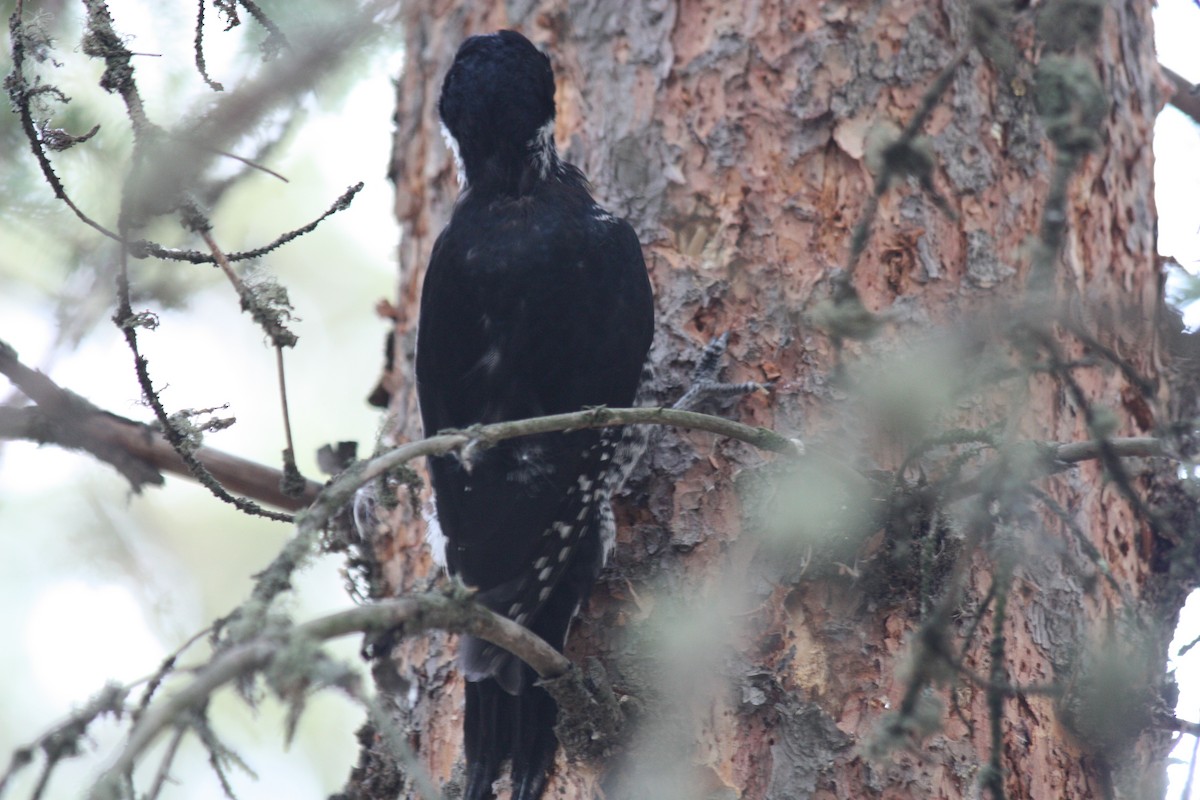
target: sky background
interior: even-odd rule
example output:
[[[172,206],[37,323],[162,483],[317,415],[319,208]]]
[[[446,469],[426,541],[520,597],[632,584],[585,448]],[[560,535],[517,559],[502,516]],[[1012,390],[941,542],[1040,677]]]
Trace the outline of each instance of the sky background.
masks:
[[[0,629],[0,715],[0,761],[92,695],[109,679],[131,681],[152,672],[163,657],[248,594],[251,574],[267,563],[291,533],[288,526],[236,515],[189,481],[175,479],[134,499],[120,476],[85,457],[20,442],[0,448]],[[264,263],[290,289],[301,345],[286,355],[296,450],[303,472],[318,477],[312,455],[323,443],[354,438],[368,451],[383,420],[364,401],[379,370],[385,325],[372,314],[376,300],[394,295],[397,226],[392,215],[392,188],[385,177],[391,143],[394,79],[401,60],[399,31],[394,29],[308,99],[303,123],[269,164],[291,183],[256,175],[236,190],[214,220],[216,236],[229,251],[260,244],[321,214],[351,183],[367,184],[350,208]],[[0,202],[0,338],[14,345],[23,360],[114,413],[146,420],[125,342],[108,323],[89,325],[79,343],[59,340],[72,321],[110,314],[111,286],[90,286],[88,270],[63,268],[81,226],[36,182]],[[160,329],[140,335],[168,408],[229,405],[238,424],[205,440],[207,444],[265,463],[276,463],[282,444],[272,351],[237,303],[230,286],[208,267],[169,265],[163,275],[175,281],[184,270],[191,292],[182,306],[162,312]],[[256,713],[225,693],[213,702],[220,733],[247,758],[259,779],[233,772],[241,797],[323,798],[342,786],[356,755],[352,732],[362,722],[362,712],[332,692],[315,697],[290,751],[283,745],[281,710],[267,699]],[[140,62],[138,75],[152,117],[170,124],[206,95],[190,64],[191,9],[171,10],[138,0],[113,0],[108,4],[135,51],[164,54],[162,65]],[[1194,122],[1168,107],[1157,122],[1155,141],[1160,250],[1195,273],[1200,263],[1195,197],[1200,196],[1200,132]],[[56,75],[80,116],[104,123],[92,154],[80,147],[55,159],[65,180],[97,209],[112,178],[95,152],[118,152],[127,129],[115,97],[92,98],[98,69],[69,41],[60,44],[64,66]],[[1190,0],[1169,0],[1154,13],[1161,61],[1193,82],[1200,82],[1200,12]],[[337,558],[325,558],[302,575],[292,609],[301,620],[348,606]],[[210,24],[206,55],[212,75],[232,86],[251,64],[257,33],[247,27],[226,35]],[[221,793],[198,748],[187,745],[171,798],[212,798]],[[1181,686],[1179,716],[1200,719],[1200,648],[1173,663]],[[86,758],[62,768],[46,797],[75,797],[104,759]],[[1200,600],[1194,595],[1185,612],[1178,643],[1200,636]],[[101,725],[95,739],[101,754],[113,746],[115,727]],[[38,773],[28,769],[9,796],[25,797]],[[1177,799],[1187,765],[1169,767]],[[1194,740],[1182,736],[1175,755],[1189,759]],[[352,661],[358,645],[346,640],[336,650]],[[75,298],[64,316],[57,305],[64,289]]]
[[[252,574],[265,566],[291,534],[290,526],[239,515],[191,481],[173,478],[135,498],[115,471],[79,455],[18,442],[0,448],[0,643],[0,763],[113,679],[128,682],[151,674],[166,655],[249,595]],[[394,296],[397,231],[386,173],[390,155],[395,77],[402,59],[400,31],[392,29],[306,99],[301,124],[268,163],[290,183],[255,174],[230,193],[214,218],[214,235],[227,252],[262,244],[319,216],[356,181],[366,185],[349,208],[262,262],[290,291],[300,345],[285,353],[295,447],[302,472],[321,481],[314,454],[324,443],[354,439],[369,453],[383,420],[365,401],[381,369],[386,325],[372,311],[377,300]],[[67,268],[61,263],[80,258],[71,239],[83,226],[35,179],[24,192],[4,191],[0,203],[0,338],[14,346],[23,360],[112,413],[147,421],[124,338],[108,320],[114,296],[110,280],[92,286],[92,273],[111,270],[112,250],[102,247],[82,257],[108,263]],[[171,263],[160,283],[183,282],[189,292],[179,306],[160,312],[160,327],[139,336],[167,408],[228,405],[238,424],[204,440],[213,447],[278,466],[283,440],[273,352],[217,269]],[[353,735],[364,716],[336,692],[315,695],[290,750],[283,744],[283,712],[269,697],[256,713],[225,691],[213,701],[217,732],[246,758],[259,778],[232,770],[238,796],[316,799],[341,788],[358,753]],[[103,128],[91,143],[55,157],[56,168],[81,205],[103,220],[109,186],[122,179],[128,125],[118,99],[95,90],[100,69],[78,50],[78,4],[67,4],[51,23],[76,33],[59,43],[61,67],[50,78],[74,98],[66,127],[81,132],[98,120]],[[112,0],[109,6],[132,51],[164,55],[138,62],[138,80],[151,118],[170,126],[209,95],[190,61],[194,5]],[[232,87],[257,66],[255,50],[262,33],[250,23],[226,35],[210,16],[205,54],[212,77]],[[335,556],[301,574],[291,609],[300,620],[350,605]],[[95,738],[99,755],[67,763],[52,781],[47,798],[79,797],[118,742],[115,725],[100,724]],[[168,796],[187,800],[223,796],[200,748],[186,743]],[[27,769],[7,796],[27,797],[38,774]],[[78,321],[88,332],[77,345],[58,336]],[[333,649],[357,663],[357,642],[346,639]],[[145,262],[136,262],[134,275],[158,287]],[[73,298],[64,319],[57,304],[61,293]],[[11,388],[0,378],[0,397],[7,398]],[[156,297],[141,307],[162,308]],[[12,154],[28,159],[27,145]]]
[[[1196,198],[1200,196],[1200,129],[1195,122],[1172,107],[1167,107],[1160,114],[1155,126],[1156,186],[1156,203],[1159,215],[1159,253],[1174,259],[1193,275],[1200,274],[1200,220],[1197,216]],[[1200,8],[1187,0],[1163,0],[1155,11],[1155,38],[1160,62],[1194,84],[1200,83],[1200,53],[1195,46],[1200,36]],[[1193,721],[1200,720],[1200,648],[1193,648],[1185,656],[1173,658],[1169,666],[1175,671],[1181,693],[1176,708],[1178,717]],[[1196,744],[1195,736],[1180,736],[1172,755],[1174,762],[1168,766],[1170,800],[1181,797]],[[1193,592],[1181,614],[1180,622],[1170,652],[1175,655],[1182,646],[1200,636],[1200,592]],[[1194,327],[1200,324],[1200,310],[1194,306],[1184,312],[1187,324]]]

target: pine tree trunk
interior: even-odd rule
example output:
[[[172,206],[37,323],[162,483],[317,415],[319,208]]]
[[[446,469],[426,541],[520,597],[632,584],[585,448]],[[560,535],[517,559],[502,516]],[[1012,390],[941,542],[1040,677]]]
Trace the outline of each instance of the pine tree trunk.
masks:
[[[1055,502],[1111,569],[1111,583],[1047,500],[994,509],[970,498],[929,509],[887,503],[897,487],[916,496],[926,462],[895,475],[919,435],[926,389],[970,372],[1025,295],[1057,151],[1047,140],[1034,103],[1033,64],[1043,56],[1029,11],[1014,21],[1012,70],[970,46],[973,19],[967,2],[834,3],[512,0],[483,12],[473,3],[410,4],[392,172],[401,227],[394,437],[398,442],[422,435],[411,371],[417,308],[425,263],[457,194],[452,161],[438,133],[435,98],[456,49],[467,34],[518,28],[551,54],[558,79],[558,143],[591,180],[601,203],[630,220],[640,235],[655,289],[659,331],[652,352],[660,401],[675,400],[702,345],[730,331],[726,378],[777,382],[721,412],[802,439],[831,461],[797,469],[743,444],[696,432],[664,432],[618,503],[619,551],[571,634],[570,658],[600,657],[633,720],[626,740],[611,758],[593,763],[560,762],[548,797],[729,798],[979,797],[1160,797],[1168,735],[1153,729],[1146,711],[1158,686],[1184,583],[1167,573],[1165,529],[1147,525],[1096,458],[1033,484]],[[1104,84],[1102,139],[1068,182],[1065,245],[1052,261],[1057,296],[1109,351],[1150,381],[1164,378],[1156,327],[1162,295],[1153,235],[1151,127],[1161,101],[1147,3],[1107,3],[1097,45],[1080,51]],[[1091,440],[1086,410],[1105,409],[1113,436],[1147,435],[1172,400],[1165,382],[1147,399],[1123,370],[1082,365],[1071,370],[1079,396],[1058,375],[1035,373],[952,400],[950,414],[962,429],[1001,422],[996,437],[1061,442]],[[449,635],[432,635],[402,643],[392,657],[402,682],[381,682],[435,786],[449,781],[460,758],[461,690]],[[872,197],[874,140],[908,123],[938,76],[964,47],[967,53],[923,128],[935,163],[931,183],[953,217],[913,180],[897,181],[882,195],[865,250],[849,281],[880,330],[869,342],[835,321],[853,233]],[[419,514],[402,502],[377,550],[389,594],[423,588],[432,572]],[[934,680],[913,636],[953,591],[945,635],[974,675],[1031,690],[1002,696],[968,680]],[[1118,693],[1139,699],[1117,723],[1094,713],[1088,688],[1105,684],[1106,648],[1126,670]],[[899,749],[885,725],[914,687],[930,728]],[[1174,465],[1146,459],[1128,464],[1137,497],[1172,492]],[[907,410],[882,414],[857,374],[896,372]],[[1036,359],[1082,360],[1101,351],[1052,325],[1053,342],[1032,347]],[[417,796],[409,776],[387,783],[358,773],[357,796]],[[904,348],[949,327],[957,339],[929,339],[908,373]],[[781,507],[835,535],[804,539]],[[1005,605],[1004,639],[995,636],[994,582]],[[982,479],[975,495],[1007,503],[1005,491]],[[1150,629],[1125,624],[1133,611],[1159,623]],[[829,477],[843,470],[860,477],[858,490]],[[1020,364],[1020,342],[1004,340],[998,347]],[[971,546],[976,524],[990,531],[978,547]],[[988,763],[999,763],[1003,778],[989,782]],[[963,462],[967,474],[989,460]]]

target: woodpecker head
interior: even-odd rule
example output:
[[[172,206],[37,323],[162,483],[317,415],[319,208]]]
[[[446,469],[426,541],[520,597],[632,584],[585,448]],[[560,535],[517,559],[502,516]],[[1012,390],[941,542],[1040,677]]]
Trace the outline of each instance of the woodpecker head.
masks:
[[[533,176],[544,179],[555,171],[558,161],[553,135],[555,111],[553,74],[549,59],[522,35],[514,31],[505,30],[490,34],[470,37],[462,44],[444,81],[438,106],[444,134],[458,162],[460,182],[473,186],[489,181],[521,181]]]

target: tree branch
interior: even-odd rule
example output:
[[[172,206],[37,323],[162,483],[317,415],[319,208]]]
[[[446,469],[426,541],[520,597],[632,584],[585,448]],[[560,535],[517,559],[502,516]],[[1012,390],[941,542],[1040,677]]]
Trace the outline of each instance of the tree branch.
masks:
[[[603,406],[575,412],[476,426],[457,431],[445,431],[431,437],[402,445],[364,464],[359,485],[420,456],[439,455],[462,449],[468,454],[475,448],[486,447],[511,438],[550,432],[577,430],[635,424],[656,424],[705,431],[748,443],[759,449],[798,458],[805,453],[801,440],[786,437],[766,428],[750,426],[717,416],[665,407],[611,409]]]
[[[33,760],[36,751],[41,750],[45,754],[47,765],[43,772],[43,782],[48,779],[49,772],[57,762],[76,753],[79,742],[93,721],[106,714],[119,719],[127,710],[125,702],[130,688],[110,683],[94,696],[81,708],[73,712],[62,722],[40,736],[29,744],[14,751],[9,766],[0,778],[0,795],[4,792],[10,779]]]
[[[205,702],[213,692],[235,679],[264,669],[293,642],[303,640],[323,641],[354,633],[399,629],[401,635],[411,635],[434,629],[470,634],[502,647],[528,663],[543,678],[556,678],[574,673],[571,662],[526,628],[477,604],[465,593],[454,596],[435,594],[415,595],[349,609],[299,625],[285,637],[262,636],[235,646],[216,656],[181,690],[148,709],[134,729],[114,762],[95,783],[89,795],[90,800],[108,800],[119,797],[125,775],[132,770],[138,758],[156,739],[161,732],[177,724],[180,714]],[[563,707],[564,714],[573,713],[574,709]]]
[[[805,455],[805,446],[801,440],[786,437],[763,427],[753,427],[717,416],[663,407],[614,409],[599,407],[594,409],[444,432],[428,438],[405,444],[364,463],[359,469],[347,473],[327,486],[328,495],[345,496],[363,484],[418,457],[443,454],[458,450],[468,453],[475,448],[490,446],[507,439],[534,434],[631,424],[655,424],[705,431],[748,443],[762,450],[797,458]],[[1077,442],[1030,442],[1025,445],[1037,448],[1038,474],[1030,477],[1046,477],[1064,469],[1070,464],[1102,457],[1102,444],[1095,441]],[[1107,438],[1104,443],[1119,457],[1170,457],[1159,439],[1152,437]],[[954,494],[959,497],[979,492],[978,483],[990,476],[984,471],[975,479],[964,481]]]
[[[146,485],[161,485],[164,481],[162,471],[192,478],[191,472],[175,450],[155,428],[102,410],[80,396],[59,386],[48,376],[21,363],[15,350],[0,340],[0,374],[9,378],[18,389],[38,405],[24,408],[0,408],[0,439],[24,439],[87,452],[117,469],[137,492]],[[279,470],[208,447],[200,447],[193,454],[226,488],[286,510],[295,511],[305,507],[318,495],[321,485],[311,480],[306,482],[304,492],[300,497],[289,497],[280,490],[282,474]]]
[[[959,500],[981,492],[1002,478],[1002,473],[1011,469],[1015,455],[1025,473],[1021,477],[1026,480],[1034,480],[1056,474],[1079,462],[1103,458],[1106,448],[1111,448],[1112,455],[1118,458],[1174,458],[1165,449],[1160,439],[1152,437],[1122,437],[1106,439],[1102,442],[1094,440],[1061,443],[1053,442],[1019,442],[1009,449],[1009,455],[986,465],[975,475],[949,487],[945,493],[948,500]],[[1034,451],[1027,459],[1022,457],[1022,453],[1029,453],[1029,447]]]
[[[1168,102],[1191,119],[1200,125],[1200,95],[1197,91],[1197,87],[1177,73],[1160,64],[1161,71],[1171,84],[1174,91]]]
[[[38,404],[38,409],[0,409],[0,438],[19,438],[86,451],[121,471],[136,491],[146,484],[160,485],[163,481],[160,471],[191,477],[190,471],[160,432],[151,427],[99,409],[81,397],[55,384],[49,377],[20,363],[15,350],[0,340],[0,373],[10,378],[20,391]],[[342,475],[329,486],[325,498],[329,514],[312,520],[319,527],[362,485],[416,458],[490,446],[507,439],[534,434],[630,424],[655,424],[705,431],[748,443],[766,451],[797,458],[805,453],[803,442],[761,427],[754,427],[721,417],[665,407],[617,409],[602,408],[494,424],[443,433],[400,446]],[[286,510],[299,511],[317,500],[322,486],[309,479],[301,496],[292,498],[279,491],[281,471],[206,446],[198,449],[195,456],[229,489]],[[1101,456],[1100,445],[1094,441],[1060,443],[1036,443],[1042,476],[1056,473],[1068,465]],[[1168,457],[1157,437],[1131,437],[1108,440],[1119,457]],[[953,494],[960,497],[976,493],[987,476],[983,473],[958,485]]]
[[[1184,720],[1168,714],[1164,714],[1155,719],[1155,726],[1162,729],[1174,731],[1198,737],[1200,737],[1200,723]]]

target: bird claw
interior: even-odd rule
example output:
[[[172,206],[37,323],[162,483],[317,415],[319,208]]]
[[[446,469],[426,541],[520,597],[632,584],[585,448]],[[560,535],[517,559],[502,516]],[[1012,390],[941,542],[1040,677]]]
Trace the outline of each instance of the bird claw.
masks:
[[[729,339],[729,332],[726,331],[710,341],[704,348],[690,377],[689,386],[687,390],[672,407],[678,410],[694,410],[707,401],[716,400],[720,401],[727,400],[770,388],[774,385],[774,381],[763,383],[752,381],[737,383],[722,382],[718,378]]]

